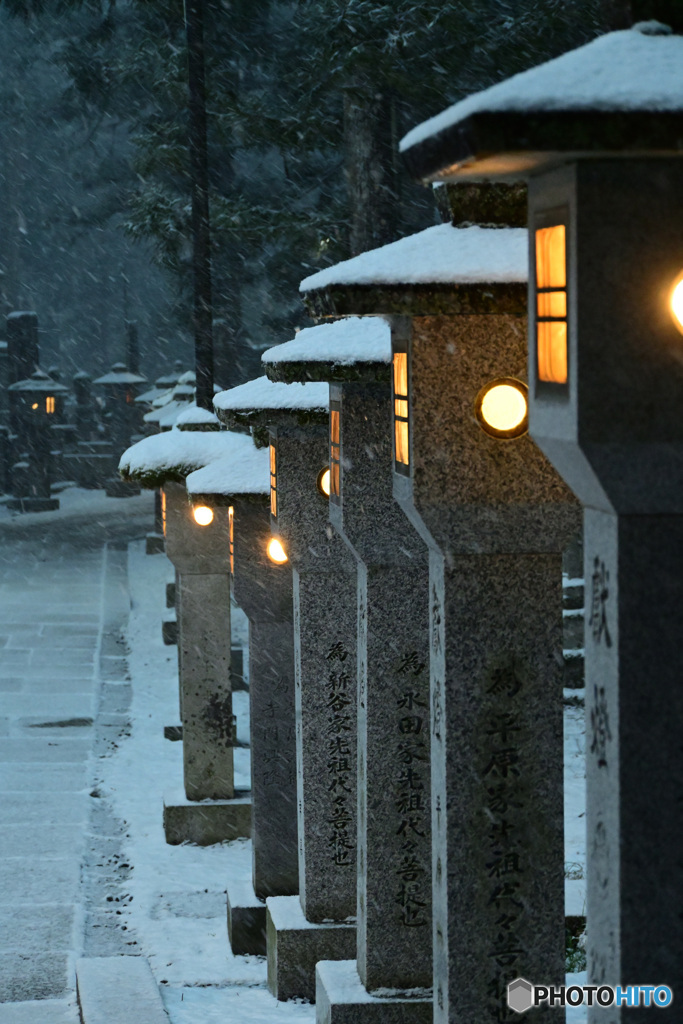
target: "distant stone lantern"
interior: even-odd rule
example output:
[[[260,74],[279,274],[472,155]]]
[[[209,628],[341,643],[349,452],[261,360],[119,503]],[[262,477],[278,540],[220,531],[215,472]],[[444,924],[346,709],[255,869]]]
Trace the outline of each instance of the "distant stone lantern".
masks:
[[[428,597],[430,694],[434,1005],[434,1021],[507,1021],[506,986],[516,972],[562,980],[564,963],[562,772],[562,551],[578,527],[576,501],[526,433],[526,245],[524,188],[467,189],[450,195],[452,220],[306,278],[301,287],[309,308],[318,316],[360,313],[385,315],[392,327],[393,494],[429,550]],[[351,1001],[358,1019],[381,1020],[379,1004],[368,1009],[368,996],[332,963],[319,965],[319,1021],[334,1020]],[[383,954],[390,965],[393,943],[387,937]]]
[[[20,462],[13,473],[13,488],[15,495],[8,507],[23,511],[43,511],[59,509],[59,499],[51,497],[52,451],[56,436],[51,428],[63,418],[64,399],[69,390],[38,369],[27,379],[18,381],[8,387],[10,414],[21,443],[29,458],[28,465]]]
[[[178,844],[187,841],[205,845],[249,835],[251,807],[244,783],[236,788],[233,749],[229,520],[228,507],[212,501],[208,494],[189,501],[185,477],[224,458],[238,463],[253,454],[250,438],[226,432],[178,430],[145,438],[125,451],[120,462],[120,474],[149,489],[162,487],[162,512],[167,555],[176,569],[176,603],[178,619],[179,701],[182,726],[184,794],[172,789],[164,799],[164,824],[167,843]]]
[[[315,967],[317,960],[349,957],[355,952],[356,868],[356,575],[354,558],[330,525],[327,504],[321,500],[316,484],[321,468],[328,463],[328,385],[322,383],[296,384],[272,383],[265,376],[216,395],[213,406],[224,423],[250,426],[258,443],[269,446],[272,539],[268,544],[268,558],[292,570],[297,730],[297,798],[300,895],[272,897],[267,900],[268,986],[278,999],[315,997]],[[337,782],[329,773],[338,767]]]
[[[195,514],[205,508],[222,514],[227,507],[229,527],[229,552],[234,600],[249,619],[249,687],[252,829],[252,887],[229,880],[227,893],[229,941],[234,954],[266,954],[266,897],[298,894],[298,866],[296,804],[296,765],[292,585],[291,569],[268,558],[266,550],[270,534],[268,451],[251,447],[237,460],[226,458],[188,475],[186,483]]]
[[[682,655],[683,615],[683,419],[680,412],[683,387],[678,287],[683,266],[683,77],[683,38],[655,20],[614,33],[466,99],[410,133],[403,141],[404,155],[416,177],[447,180],[529,178],[530,274],[529,303],[530,432],[583,503],[587,594],[586,680],[588,982],[615,985],[633,977],[660,977],[675,990],[683,987],[683,877],[679,868],[683,817],[680,736],[683,725]],[[621,1020],[621,1010],[588,1009],[588,1021]],[[680,18],[675,5],[654,3],[649,10]]]

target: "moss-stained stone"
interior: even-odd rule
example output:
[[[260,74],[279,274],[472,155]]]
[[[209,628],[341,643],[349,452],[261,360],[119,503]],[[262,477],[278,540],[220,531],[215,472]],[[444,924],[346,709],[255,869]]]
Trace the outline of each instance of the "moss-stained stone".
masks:
[[[495,182],[478,183],[470,182],[447,183],[435,189],[436,202],[443,219],[450,222],[455,226],[463,226],[473,224],[503,227],[527,227],[527,188],[525,183],[518,183],[511,185]]]
[[[336,285],[306,292],[302,296],[311,316],[318,319],[333,316],[386,314],[415,316],[433,314],[455,315],[507,313],[518,316],[526,315],[527,287],[523,282],[492,286],[486,283],[462,285],[448,284],[398,284],[394,286],[376,285]]]

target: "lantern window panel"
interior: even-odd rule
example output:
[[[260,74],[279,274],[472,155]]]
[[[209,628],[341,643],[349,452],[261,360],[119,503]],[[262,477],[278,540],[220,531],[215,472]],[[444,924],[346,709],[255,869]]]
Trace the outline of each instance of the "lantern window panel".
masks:
[[[409,384],[408,355],[407,351],[396,351],[393,356],[394,439],[394,464],[396,471],[405,475],[409,473],[410,458],[409,429]]]
[[[535,315],[536,337],[536,360],[538,381],[547,384],[566,385],[568,380],[568,357],[567,244],[566,224],[557,222],[537,227],[535,231],[535,278],[536,294]],[[544,219],[552,215],[546,214]]]
[[[277,457],[275,444],[271,441],[270,446],[270,508],[271,514],[275,519],[277,516]]]
[[[51,414],[55,412],[55,396],[46,396],[46,413]]]
[[[230,571],[231,575],[234,575],[234,508],[229,505],[228,512],[229,534],[229,553]]]
[[[340,415],[341,411],[339,403],[331,401],[330,406],[330,500],[334,501],[338,504],[340,497]]]

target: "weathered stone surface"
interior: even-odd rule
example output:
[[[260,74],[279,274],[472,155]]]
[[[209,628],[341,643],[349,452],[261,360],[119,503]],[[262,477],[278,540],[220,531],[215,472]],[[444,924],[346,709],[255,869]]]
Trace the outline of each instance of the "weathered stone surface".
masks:
[[[298,894],[298,869],[296,791],[296,749],[292,607],[292,573],[289,565],[277,565],[268,559],[266,552],[270,534],[270,516],[268,498],[233,501],[234,598],[249,619],[250,683],[249,687],[252,805],[252,886],[230,885],[228,889],[228,933],[233,954],[266,953],[265,896]]]
[[[578,528],[577,504],[566,486],[527,436],[505,441],[484,433],[473,412],[481,387],[502,376],[526,380],[524,323],[507,315],[485,317],[421,317],[394,323],[396,342],[409,351],[411,462],[410,475],[395,475],[394,491],[405,511],[430,546],[430,586],[433,850],[434,912],[434,1020],[439,1024],[467,1019],[473,1024],[512,1019],[505,1002],[506,982],[519,975],[562,981],[564,942],[562,870],[562,551]],[[557,1008],[541,1012],[543,1019],[554,1020],[563,1012]]]
[[[266,901],[267,911],[268,983],[269,991],[279,1000],[302,998],[314,1001],[316,997],[315,973],[317,963],[321,960],[345,960],[355,954],[356,932],[354,925],[337,923],[314,924],[304,916],[298,897],[271,897]]]
[[[327,502],[316,488],[317,473],[329,462],[327,427],[288,427],[279,422],[273,436],[277,454],[277,513],[271,527],[280,536],[293,570],[294,648],[296,696],[297,792],[300,904],[306,921],[320,923],[319,935],[331,928],[330,943],[337,943],[338,923],[356,916],[356,581],[355,560],[329,523]],[[271,991],[288,993],[278,999],[298,995],[313,999],[315,957],[301,961],[296,942],[297,926],[292,941],[274,924],[268,930],[268,950]],[[350,928],[353,938],[341,949],[320,950],[327,957],[354,955],[355,928]],[[298,978],[298,991],[292,988]]]
[[[505,1006],[505,986],[511,978],[544,976],[559,984],[563,975],[564,936],[561,661],[561,561],[558,555],[458,556],[450,570],[441,555],[432,554],[432,681],[434,809],[435,1020],[487,1022]],[[550,1021],[558,1013],[544,1010]]]
[[[236,501],[233,507],[234,567],[233,585],[235,599],[249,619],[252,812],[253,883],[256,897],[298,893],[298,870],[296,816],[296,753],[292,609],[292,574],[289,565],[276,565],[267,558],[266,551],[271,532],[268,499],[261,502]]]
[[[179,578],[181,619],[179,642],[181,646],[183,751],[185,792],[189,800],[228,799],[233,795],[232,709],[230,677],[230,578],[224,574],[201,575],[181,573]]]
[[[433,1016],[432,999],[413,993],[411,998],[394,994],[388,996],[370,995],[361,981],[355,960],[334,962],[326,961],[318,962],[316,970],[316,1024],[431,1024]]]
[[[244,795],[239,794],[230,800],[212,800],[204,802],[184,801],[174,793],[164,798],[163,820],[166,842],[173,846],[188,842],[201,846],[211,845],[239,838],[248,838],[251,830],[251,806],[248,794]]]
[[[385,384],[363,385],[343,384],[331,387],[331,407],[339,410],[341,458],[339,499],[331,498],[331,519],[358,560],[358,784],[359,788],[357,952],[358,972],[367,991],[432,987],[430,753],[429,724],[429,594],[427,546],[392,499],[392,425],[390,388]]]
[[[587,840],[588,982],[612,984],[634,974],[662,977],[675,991],[683,985],[683,933],[680,852],[683,818],[680,737],[683,720],[681,633],[683,629],[683,501],[679,472],[683,455],[681,337],[670,314],[669,295],[681,269],[680,239],[683,223],[679,198],[683,181],[681,162],[660,158],[582,161],[540,177],[530,185],[531,224],[548,210],[567,209],[568,290],[572,315],[569,334],[567,387],[554,390],[538,388],[533,401],[533,436],[584,503]],[[619,1021],[620,1011],[588,1009],[588,1021]],[[675,1020],[676,1009],[642,1011]]]
[[[230,799],[233,794],[232,708],[230,666],[231,643],[230,634],[229,526],[227,508],[215,508],[213,523],[203,527],[194,522],[185,487],[180,483],[168,482],[164,487],[166,511],[166,552],[176,568],[175,598],[178,627],[179,700],[183,734],[184,778],[186,797],[191,800]]]

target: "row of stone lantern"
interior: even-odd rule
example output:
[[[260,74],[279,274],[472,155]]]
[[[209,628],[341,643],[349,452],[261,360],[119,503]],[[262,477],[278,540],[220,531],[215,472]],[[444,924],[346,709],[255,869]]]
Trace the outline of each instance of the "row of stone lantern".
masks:
[[[280,686],[276,664],[289,665],[286,576],[291,568],[298,874],[259,890],[255,858],[252,948],[260,947],[265,894],[269,988],[279,998],[316,996],[318,1024],[420,1021],[479,1024],[508,1021],[530,1006],[531,983],[560,986],[564,979],[564,875],[562,777],[562,553],[580,527],[578,495],[585,508],[585,567],[591,586],[587,656],[589,981],[599,986],[658,979],[676,989],[680,970],[678,685],[683,588],[678,398],[683,390],[677,298],[683,263],[678,210],[682,40],[654,21],[600,40],[461,103],[403,140],[415,176],[445,182],[452,221],[321,272],[301,284],[312,315],[330,319],[263,357],[268,377],[221,394],[214,405],[229,427],[251,426],[256,443],[269,446],[271,567],[265,566],[265,502],[243,514],[246,541],[235,544],[235,590],[251,608],[264,603],[273,627],[252,633],[257,662],[272,665],[252,706],[252,744],[258,742],[276,695],[286,758],[277,788],[251,792],[273,814],[291,756],[291,688]],[[195,493],[208,503],[222,492],[239,537],[238,500],[207,466]],[[524,188],[494,181],[530,177],[528,247]],[[589,1019],[621,1020],[619,1008],[593,1008]],[[238,902],[231,898],[233,950],[239,947]],[[539,1011],[539,1020],[560,1020],[564,1011],[559,1005]],[[600,97],[585,86],[600,68]],[[330,383],[329,410],[315,388]]]
[[[432,1020],[432,977],[442,1011],[456,959],[463,1006],[503,1004],[506,982],[524,944],[522,971],[561,982],[564,948],[562,812],[561,648],[562,644],[561,551],[578,526],[575,501],[526,434],[524,326],[526,260],[525,231],[503,225],[519,216],[520,190],[477,190],[480,215],[490,226],[496,208],[502,225],[484,228],[443,225],[382,251],[390,271],[372,270],[373,254],[366,254],[304,283],[312,307],[343,319],[305,331],[263,357],[270,377],[225,392],[216,399],[217,413],[230,427],[249,426],[268,452],[272,565],[292,570],[296,724],[298,879],[259,885],[258,849],[273,869],[284,857],[285,843],[269,850],[254,821],[254,894],[228,894],[232,951],[268,952],[270,990],[279,998],[317,998],[320,1021],[352,1014],[388,1020]],[[252,812],[295,814],[290,804],[258,790],[257,771],[275,752],[258,741],[278,691],[272,672],[260,698],[252,692]],[[229,502],[238,538],[240,527],[229,455],[186,478],[192,499],[211,507]],[[237,547],[234,589],[251,611],[255,604],[239,577],[255,574],[266,543],[263,519],[257,542]],[[170,545],[167,504],[167,552],[178,565],[180,549],[196,560],[197,529]],[[251,658],[272,663],[271,628],[252,634]],[[184,486],[167,483],[163,490],[185,520],[192,518]],[[292,695],[283,686],[276,721],[285,736]],[[203,604],[203,626],[222,615],[217,597]],[[329,468],[329,505],[320,492],[325,468]],[[380,277],[378,285],[357,285],[370,271]],[[223,534],[218,560],[226,558],[230,543]],[[425,271],[425,255],[435,250],[441,255]],[[167,435],[135,446],[170,443]],[[280,764],[293,766],[291,745]]]

